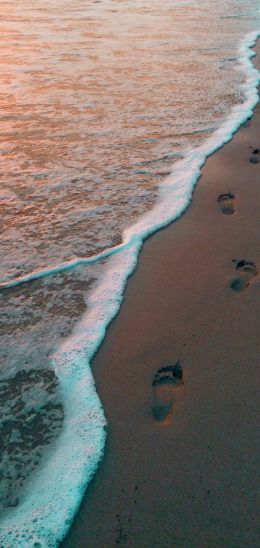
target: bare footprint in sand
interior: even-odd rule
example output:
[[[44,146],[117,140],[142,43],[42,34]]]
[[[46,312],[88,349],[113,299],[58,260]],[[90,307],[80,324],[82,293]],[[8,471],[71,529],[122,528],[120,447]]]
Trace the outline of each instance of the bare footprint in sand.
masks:
[[[235,197],[233,193],[231,192],[226,192],[228,193],[221,194],[218,198],[217,200],[220,205],[221,212],[227,215],[232,215],[235,213],[234,206],[234,201]]]
[[[231,289],[236,292],[241,292],[247,289],[250,284],[250,280],[258,274],[256,265],[253,261],[239,260],[236,265],[236,269],[239,273],[239,277],[232,280],[230,284]]]
[[[260,149],[256,148],[254,150],[253,148],[252,154],[250,158],[250,163],[257,164],[260,162]],[[252,148],[251,146],[250,148]]]
[[[153,414],[154,418],[158,421],[163,421],[171,415],[174,401],[175,392],[178,387],[183,384],[183,371],[181,366],[179,362],[174,365],[168,365],[159,369],[155,375],[152,383],[153,389]]]

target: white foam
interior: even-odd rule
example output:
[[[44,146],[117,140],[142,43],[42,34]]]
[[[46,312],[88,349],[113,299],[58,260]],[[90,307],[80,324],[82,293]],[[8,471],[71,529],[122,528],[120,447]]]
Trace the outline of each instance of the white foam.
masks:
[[[244,87],[245,102],[232,108],[230,115],[217,131],[198,148],[189,151],[184,159],[174,165],[174,171],[161,186],[159,203],[135,224],[124,232],[124,240],[122,244],[91,258],[78,259],[31,274],[3,285],[10,286],[72,268],[80,264],[89,264],[110,256],[107,267],[99,285],[91,295],[88,304],[88,311],[71,336],[67,339],[54,358],[53,364],[62,389],[65,408],[65,427],[43,468],[31,478],[25,489],[19,507],[9,511],[7,516],[3,518],[1,525],[0,539],[4,547],[23,548],[30,546],[57,546],[68,530],[79,505],[84,492],[102,457],[105,443],[105,419],[102,407],[96,392],[89,363],[104,337],[106,328],[120,307],[127,278],[136,266],[138,255],[145,238],[181,215],[191,201],[192,193],[206,158],[230,139],[239,126],[249,118],[258,100],[257,86],[259,82],[259,74],[249,60],[255,54],[250,50],[260,33],[254,32],[246,36],[240,48],[240,65],[247,77]]]

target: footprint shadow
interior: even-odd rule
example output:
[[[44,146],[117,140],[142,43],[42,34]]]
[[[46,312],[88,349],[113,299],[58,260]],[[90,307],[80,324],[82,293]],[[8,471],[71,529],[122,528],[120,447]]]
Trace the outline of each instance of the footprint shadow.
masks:
[[[235,212],[234,205],[235,195],[231,192],[230,191],[222,194],[218,197],[217,201],[220,206],[220,209],[223,214],[228,215],[233,215]]]
[[[172,414],[176,391],[183,383],[183,371],[179,361],[174,365],[168,365],[159,369],[155,375],[152,383],[153,389],[153,407],[152,411],[154,419],[161,422],[171,418]]]
[[[243,259],[237,262],[236,266],[236,270],[239,274],[239,276],[233,279],[230,284],[231,289],[235,292],[242,292],[246,290],[249,286],[252,278],[256,277],[258,273],[256,264],[252,261],[248,261]]]

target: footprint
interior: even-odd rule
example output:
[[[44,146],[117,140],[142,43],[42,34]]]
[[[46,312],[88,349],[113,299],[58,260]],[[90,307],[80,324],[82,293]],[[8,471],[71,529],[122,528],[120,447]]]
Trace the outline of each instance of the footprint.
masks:
[[[176,388],[183,384],[183,371],[181,366],[179,362],[174,365],[170,365],[160,368],[155,375],[152,383],[153,389],[153,414],[154,418],[158,421],[162,421],[171,416],[174,399],[174,395]]]
[[[240,276],[232,280],[230,284],[231,289],[236,292],[241,292],[248,288],[251,278],[255,277],[258,273],[256,265],[253,261],[251,261],[241,260],[237,262],[236,267],[236,271],[238,271],[240,275]]]
[[[260,162],[260,149],[256,148],[252,150],[252,156],[250,158],[250,163],[256,164]],[[252,148],[251,146],[250,148]]]
[[[234,208],[234,201],[235,197],[233,193],[231,192],[226,192],[228,193],[221,194],[218,198],[217,200],[220,205],[220,206],[222,213],[226,214],[227,215],[233,215],[235,211]]]

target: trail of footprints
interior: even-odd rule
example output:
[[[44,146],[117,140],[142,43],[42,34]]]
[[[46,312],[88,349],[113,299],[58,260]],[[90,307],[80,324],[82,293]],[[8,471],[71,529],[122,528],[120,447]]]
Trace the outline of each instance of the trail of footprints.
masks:
[[[232,279],[230,283],[230,287],[233,291],[238,293],[244,291],[248,288],[250,284],[252,279],[258,275],[257,265],[251,260],[241,259],[243,260],[233,260],[236,264],[235,268],[237,275]],[[221,212],[226,215],[233,215],[235,212],[235,195],[230,191],[219,195],[217,201],[219,205]],[[249,160],[251,164],[258,164],[260,161],[260,149],[251,147],[250,148],[252,151],[251,156]]]
[[[161,422],[168,423],[173,413],[173,408],[179,388],[183,385],[183,372],[181,364],[178,362],[173,365],[167,365],[159,369],[154,376],[152,384],[153,390],[153,406],[152,411],[154,419]],[[235,270],[236,276],[231,280],[230,285],[231,290],[237,293],[241,293],[249,287],[251,282],[258,274],[258,270],[256,264],[251,260],[240,259],[240,260],[232,259],[235,264]],[[217,201],[221,212],[226,215],[233,215],[235,212],[235,196],[230,190],[218,196]],[[251,164],[256,164],[260,163],[260,149],[251,147],[252,151],[251,156],[249,160]]]

